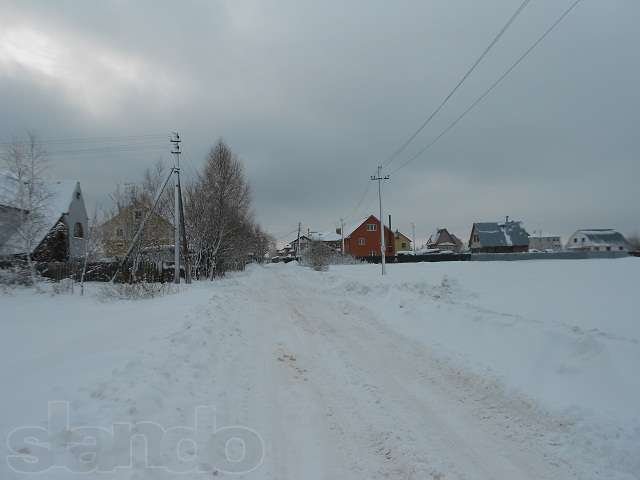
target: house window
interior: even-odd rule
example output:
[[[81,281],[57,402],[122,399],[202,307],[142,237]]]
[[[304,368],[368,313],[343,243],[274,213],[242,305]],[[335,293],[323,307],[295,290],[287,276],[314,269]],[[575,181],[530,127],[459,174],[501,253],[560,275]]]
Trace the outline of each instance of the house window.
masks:
[[[373,250],[370,251],[370,256],[374,256],[378,255],[378,252],[377,252]]]
[[[623,249],[622,245],[621,247],[620,245],[619,250],[622,251]]]
[[[81,223],[80,222],[76,222],[74,226],[73,235],[77,238],[82,238],[84,237],[83,232],[83,227]]]
[[[377,225],[375,224],[367,224],[367,231],[376,231],[377,229]]]
[[[81,195],[81,194],[78,190],[75,195],[76,199],[80,199]]]
[[[606,249],[607,251],[611,251],[611,247],[609,246],[607,246]]]
[[[122,238],[124,237],[124,232],[122,228],[117,228],[116,233],[117,237]]]
[[[142,217],[142,211],[140,210],[136,210],[135,213],[135,218],[136,220],[140,220]]]
[[[576,238],[574,238],[574,243],[577,243],[578,239]]]
[[[366,245],[366,239],[362,237],[358,238],[358,244],[359,246],[363,246]]]
[[[407,246],[406,242],[402,242],[402,243],[401,245],[404,250],[405,248],[406,250]]]

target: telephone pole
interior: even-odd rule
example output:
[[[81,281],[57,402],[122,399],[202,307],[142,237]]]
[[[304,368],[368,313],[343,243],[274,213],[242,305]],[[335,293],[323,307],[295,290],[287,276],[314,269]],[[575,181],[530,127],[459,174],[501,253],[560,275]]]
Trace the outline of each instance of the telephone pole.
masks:
[[[344,257],[345,251],[344,232],[344,220],[342,217],[340,220],[340,225],[341,225],[340,229],[341,235],[341,252]]]
[[[296,249],[296,259],[299,263],[300,251],[300,244],[301,226],[301,222],[299,222],[298,225],[298,231]]]
[[[383,218],[382,184],[382,181],[390,179],[389,175],[382,176],[382,167],[380,164],[377,168],[377,175],[372,176],[370,177],[372,181],[378,181],[379,207],[379,219],[381,234],[381,271],[382,275],[385,275],[385,254],[386,250],[385,241],[385,228]]]
[[[173,145],[171,153],[173,154],[175,159],[174,164],[175,181],[174,194],[174,283],[179,284],[180,282],[180,245],[181,241],[180,237],[181,229],[181,217],[180,213],[181,208],[180,189],[180,166],[179,164],[181,151],[180,150],[180,145],[181,141],[178,133],[174,132],[170,140]]]
[[[415,238],[415,223],[413,222],[411,222],[412,230],[412,237],[413,251],[415,254],[416,249]]]

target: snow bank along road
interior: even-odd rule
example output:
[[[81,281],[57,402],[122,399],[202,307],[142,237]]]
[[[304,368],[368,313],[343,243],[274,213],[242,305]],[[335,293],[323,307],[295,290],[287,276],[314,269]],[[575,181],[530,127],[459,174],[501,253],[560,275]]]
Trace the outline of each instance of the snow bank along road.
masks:
[[[246,442],[244,452],[236,440],[226,444],[231,462],[197,442],[175,443],[166,437],[145,452],[137,443],[132,465],[105,473],[86,473],[88,478],[156,479],[229,477],[228,470],[251,470],[233,478],[296,479],[635,479],[640,478],[640,327],[636,318],[640,302],[632,290],[640,264],[636,259],[619,260],[508,262],[391,265],[384,281],[374,265],[336,267],[322,273],[289,264],[253,268],[218,282],[197,284],[176,295],[151,300],[101,303],[93,298],[36,296],[22,290],[2,297],[0,433],[4,436],[20,425],[47,427],[47,400],[70,400],[70,427],[129,423],[137,433],[153,432],[152,426],[194,428],[194,413],[197,406],[214,405],[216,427],[241,426],[218,435],[217,441],[241,436]],[[48,446],[53,463],[88,470],[118,464],[127,452],[120,443],[107,439],[92,448],[96,456],[84,456],[72,445],[82,440],[78,430],[53,427]],[[3,450],[19,466],[44,450],[14,434]],[[3,457],[0,478],[30,478],[27,474],[12,470]],[[71,478],[69,471],[53,467],[42,478]],[[148,469],[145,462],[167,468]]]

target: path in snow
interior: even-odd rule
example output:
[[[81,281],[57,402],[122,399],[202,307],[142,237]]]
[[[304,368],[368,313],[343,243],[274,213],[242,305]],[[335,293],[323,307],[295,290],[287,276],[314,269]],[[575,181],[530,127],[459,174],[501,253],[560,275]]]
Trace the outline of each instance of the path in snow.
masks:
[[[237,478],[285,480],[310,479],[524,479],[603,478],[581,458],[566,462],[555,449],[570,429],[562,420],[547,414],[527,399],[508,394],[490,378],[459,369],[431,351],[429,347],[390,328],[388,321],[350,295],[331,295],[331,276],[292,266],[256,268],[190,293],[190,305],[176,323],[171,310],[161,320],[140,318],[146,302],[130,303],[131,315],[151,332],[145,341],[139,332],[127,360],[106,374],[103,367],[93,379],[83,376],[75,394],[69,384],[44,396],[63,390],[72,402],[72,422],[81,425],[109,425],[113,422],[155,421],[167,427],[193,424],[193,410],[200,405],[215,405],[218,425],[244,425],[256,430],[265,442],[264,461],[258,468]],[[142,479],[174,479],[176,474],[146,469],[138,462],[131,468],[95,478]],[[199,467],[208,473],[183,475],[177,478],[209,478],[226,476],[206,453],[199,458]],[[158,461],[173,462],[170,450],[154,451]],[[68,478],[67,471],[49,471],[47,479]],[[55,366],[40,365],[44,372],[57,382]],[[101,454],[104,459],[120,453],[106,446]],[[169,309],[171,299],[156,300]],[[27,478],[7,471],[6,478]],[[61,342],[56,351],[66,348]]]

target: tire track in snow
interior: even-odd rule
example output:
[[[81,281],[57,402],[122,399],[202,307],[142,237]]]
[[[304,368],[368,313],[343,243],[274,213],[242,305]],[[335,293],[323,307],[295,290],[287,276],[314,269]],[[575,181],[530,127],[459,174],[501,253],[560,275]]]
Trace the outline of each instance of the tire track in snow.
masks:
[[[317,392],[331,407],[330,418],[347,426],[337,430],[351,442],[357,443],[353,456],[367,456],[369,466],[377,464],[375,471],[367,472],[370,478],[502,478],[555,478],[573,476],[558,460],[539,450],[535,441],[526,442],[522,448],[515,448],[512,432],[503,432],[505,425],[485,425],[493,418],[477,419],[477,412],[461,403],[455,382],[463,378],[448,378],[447,366],[431,358],[422,346],[418,348],[377,321],[373,313],[347,301],[342,301],[340,305],[327,305],[326,299],[314,294],[317,285],[300,285],[300,275],[289,281],[286,273],[277,272],[278,277],[287,296],[297,301],[288,303],[293,323],[303,335],[315,336],[315,362],[330,356],[339,359],[340,367],[331,362],[331,370],[309,367],[309,377]],[[366,467],[356,461],[352,467],[358,471]],[[519,434],[520,441],[530,437],[526,431]],[[512,412],[514,420],[522,416],[522,412]],[[533,439],[540,431],[531,431]],[[513,422],[506,421],[506,429]]]

